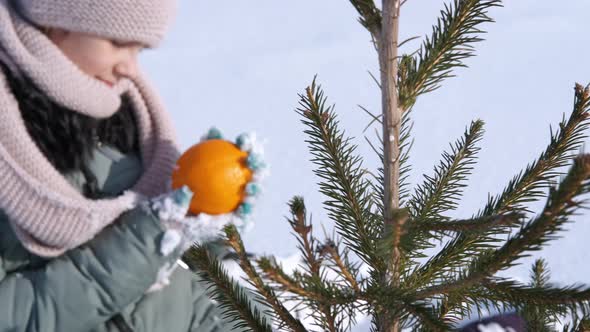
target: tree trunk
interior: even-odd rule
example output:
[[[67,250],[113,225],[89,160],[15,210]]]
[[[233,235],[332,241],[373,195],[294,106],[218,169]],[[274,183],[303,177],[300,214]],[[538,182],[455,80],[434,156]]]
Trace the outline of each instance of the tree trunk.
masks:
[[[399,26],[400,0],[382,0],[382,12],[383,16],[381,34],[379,45],[379,60],[381,79],[384,155],[384,193],[385,221],[386,229],[397,229],[396,224],[402,221],[395,219],[395,210],[399,208],[400,146],[400,136],[402,112],[398,105],[397,79],[398,71],[397,61]],[[388,265],[388,269],[382,281],[385,284],[399,286],[400,271],[399,266],[400,254],[398,246],[396,245],[391,256],[391,260]],[[384,313],[378,317],[381,332],[400,332],[399,320],[387,318],[387,308]]]

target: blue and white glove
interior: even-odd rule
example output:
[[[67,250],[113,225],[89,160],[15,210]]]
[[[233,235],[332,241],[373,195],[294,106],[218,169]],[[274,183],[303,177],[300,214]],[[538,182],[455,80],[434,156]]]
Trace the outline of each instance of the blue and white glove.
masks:
[[[232,213],[217,215],[210,215],[202,213],[196,216],[186,216],[193,194],[189,188],[185,186],[144,202],[142,206],[156,215],[160,220],[166,229],[160,244],[160,253],[166,257],[174,253],[183,253],[195,243],[203,243],[218,239],[222,234],[223,228],[228,224],[234,224],[241,232],[245,232],[252,228],[251,214],[255,202],[261,191],[261,182],[269,173],[268,167],[264,161],[262,144],[257,139],[255,133],[247,133],[237,136],[235,143],[241,150],[247,152],[248,156],[246,161],[253,174],[252,180],[245,186],[246,197],[237,210]],[[160,269],[156,283],[147,292],[159,290],[169,284],[169,278],[178,265],[176,262],[165,265]],[[217,128],[211,128],[207,134],[202,138],[203,140],[224,138]]]
[[[221,235],[223,229],[227,223],[233,221],[226,219],[218,220],[214,218],[209,218],[205,215],[193,216],[187,216],[188,209],[193,194],[187,186],[180,188],[151,199],[142,203],[142,208],[147,209],[157,217],[165,228],[165,232],[160,241],[160,253],[164,256],[168,256],[174,253],[179,256],[196,243],[202,243],[210,241],[217,238]],[[158,277],[155,283],[148,289],[147,293],[158,290],[168,285],[170,277],[178,265],[176,261],[164,265],[159,271]]]
[[[262,191],[262,182],[270,173],[268,164],[264,161],[264,143],[258,139],[254,132],[239,134],[234,142],[237,147],[248,154],[246,161],[247,166],[252,172],[252,178],[245,188],[245,197],[235,212],[225,214],[212,216],[204,214],[199,215],[203,220],[223,224],[232,223],[236,225],[241,233],[245,233],[253,227],[252,214],[256,202]],[[213,127],[200,139],[203,141],[213,139],[224,139],[220,129]]]

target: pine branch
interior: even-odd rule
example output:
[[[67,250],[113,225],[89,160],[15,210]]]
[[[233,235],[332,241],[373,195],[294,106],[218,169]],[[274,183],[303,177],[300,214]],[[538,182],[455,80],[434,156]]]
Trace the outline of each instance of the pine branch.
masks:
[[[271,332],[272,328],[258,310],[251,302],[243,288],[228,275],[219,261],[207,252],[206,247],[195,245],[183,255],[183,261],[194,271],[201,271],[197,273],[209,284],[208,293],[216,300],[220,302],[220,307],[223,311],[224,318],[231,322],[235,322],[233,327],[236,329],[248,328],[253,331],[260,331]]]
[[[408,203],[409,210],[413,220],[412,224],[419,228],[421,223],[440,222],[448,219],[443,213],[457,208],[457,201],[461,196],[467,177],[471,172],[476,159],[476,154],[480,149],[476,146],[483,136],[483,121],[478,120],[472,122],[461,138],[451,145],[451,151],[442,153],[443,160],[434,170],[434,176],[425,176],[425,182],[417,187],[412,198]],[[415,258],[423,251],[433,246],[432,239],[440,239],[440,235],[430,232],[409,232],[403,243],[408,247],[408,257]],[[415,282],[427,282],[437,276],[436,271],[426,265],[409,277]]]
[[[546,206],[543,212],[536,218],[523,227],[517,234],[512,237],[499,249],[492,252],[489,251],[477,257],[465,275],[450,283],[434,286],[418,292],[416,297],[420,299],[443,293],[444,294],[471,287],[500,270],[513,266],[515,260],[525,256],[524,251],[540,250],[545,243],[556,238],[554,234],[562,230],[563,224],[569,221],[569,217],[574,214],[577,209],[582,207],[583,201],[576,200],[577,197],[589,191],[590,165],[590,154],[577,157],[567,175],[561,182],[558,188],[550,192]]]
[[[565,118],[559,125],[559,130],[551,136],[551,140],[547,148],[536,161],[529,165],[507,185],[502,194],[489,201],[481,215],[497,214],[502,211],[513,210],[530,212],[524,205],[545,196],[544,190],[550,186],[554,178],[562,174],[557,169],[567,165],[571,160],[573,155],[582,145],[586,137],[584,133],[590,126],[589,116],[590,108],[590,90],[576,83],[575,92],[574,109],[570,117],[566,122]]]
[[[334,332],[338,331],[337,319],[338,313],[333,307],[328,304],[324,303],[317,303],[317,305],[312,307],[313,312],[311,316],[314,318],[314,324],[320,328],[325,331]]]
[[[381,33],[381,23],[382,21],[381,12],[376,6],[373,0],[350,0],[351,3],[360,15],[359,21],[371,34],[374,42],[377,42]]]
[[[312,236],[312,225],[307,223],[306,209],[304,201],[302,197],[296,195],[289,203],[290,210],[292,217],[288,221],[295,233],[302,256],[306,264],[307,272],[311,275],[320,277],[321,258],[316,256],[316,247],[315,240]]]
[[[322,256],[327,256],[332,261],[336,268],[332,270],[336,272],[341,274],[343,278],[355,292],[360,293],[361,289],[357,280],[356,273],[350,272],[354,270],[349,264],[347,259],[343,260],[339,252],[338,247],[333,241],[327,241],[328,243],[322,246],[319,250]]]
[[[480,28],[481,24],[494,21],[486,14],[488,9],[501,6],[501,0],[454,0],[452,5],[445,4],[445,8],[441,12],[441,16],[433,29],[432,35],[426,38],[416,57],[404,57],[400,62],[400,76],[404,79],[398,84],[399,88],[400,107],[405,110],[409,109],[415,102],[419,95],[433,91],[440,87],[440,83],[447,78],[453,77],[452,70],[458,67],[466,67],[463,61],[468,58],[474,56],[473,44],[483,40],[478,35],[484,33]]]
[[[262,270],[264,278],[268,279],[278,285],[281,290],[295,294],[303,298],[306,298],[318,301],[320,300],[319,295],[310,292],[304,289],[304,287],[301,283],[290,276],[282,269],[272,257],[259,257],[256,262],[259,268]]]
[[[405,303],[404,308],[406,311],[418,319],[420,326],[424,328],[428,331],[435,332],[443,332],[450,331],[451,327],[444,322],[443,320],[439,319],[435,312],[431,307],[419,304],[413,303]]]
[[[577,84],[575,90],[574,109],[568,120],[562,120],[559,126],[560,130],[552,134],[550,143],[540,157],[512,180],[498,197],[489,200],[486,206],[479,216],[486,216],[497,215],[507,212],[525,213],[530,212],[525,204],[531,203],[544,196],[544,190],[550,186],[551,180],[560,174],[557,169],[566,165],[572,159],[571,154],[580,148],[585,138],[584,132],[588,129],[590,123],[588,118],[590,110],[590,90]],[[495,240],[490,233],[484,232],[479,235],[462,233],[445,245],[443,249],[420,268],[418,275],[420,279],[426,279],[431,281],[438,277],[448,274],[450,270],[461,267],[472,259],[473,255],[486,250]]]
[[[551,314],[551,310],[547,310],[541,306],[535,305],[525,304],[519,312],[522,317],[527,321],[528,328],[535,331],[544,332],[552,332],[556,330],[553,327],[558,320],[556,313]],[[549,276],[549,270],[546,262],[542,259],[537,259],[532,266],[530,278],[531,280],[529,287],[537,289],[548,287],[550,279]]]
[[[496,229],[499,227],[513,226],[520,223],[520,219],[524,218],[522,214],[513,213],[504,215],[476,218],[478,219],[455,220],[440,222],[424,222],[417,224],[412,224],[412,227],[422,231],[429,231],[442,233],[455,232],[479,232],[485,230]]]
[[[546,261],[543,259],[537,259],[533,265],[531,271],[531,287],[544,287],[548,285],[550,280],[550,273]]]
[[[355,301],[356,297],[363,298],[363,292],[359,293],[351,292],[346,289],[326,280],[323,281],[324,284],[318,283],[318,279],[313,277],[302,275],[295,272],[293,276],[289,276],[276,261],[273,257],[260,257],[257,261],[258,267],[262,270],[264,277],[277,285],[282,291],[294,294],[299,297],[293,297],[289,300],[324,302],[334,305],[345,305]]]
[[[400,206],[404,206],[409,197],[409,183],[408,181],[412,167],[409,163],[409,155],[414,142],[410,135],[413,128],[413,123],[411,119],[411,109],[403,113],[402,120],[400,138],[400,156],[399,160],[400,168],[399,184]],[[383,204],[384,200],[384,171],[383,167],[379,167],[378,172],[373,178],[371,182],[371,187],[375,195],[374,203],[380,216],[384,214],[384,208]],[[377,149],[369,139],[366,136],[365,138],[377,155],[380,161],[384,162],[384,154],[382,141],[380,138],[380,149]]]
[[[570,220],[570,216],[574,215],[578,208],[583,207],[584,201],[575,198],[588,192],[590,173],[590,153],[576,158],[573,165],[567,175],[555,190],[551,190],[545,207],[542,213],[531,222],[524,226],[515,236],[511,237],[503,247],[496,251],[491,259],[486,262],[487,268],[493,267],[494,272],[504,268],[510,267],[515,260],[526,255],[522,253],[526,251],[540,250],[545,243],[556,238],[555,234],[563,229],[563,225]],[[487,260],[484,256],[483,261]]]
[[[462,137],[451,146],[451,151],[443,153],[441,163],[434,170],[435,174],[432,177],[424,175],[425,179],[424,183],[418,186],[412,198],[408,203],[413,220],[417,223],[428,221],[438,221],[446,219],[442,214],[447,211],[456,209],[458,204],[457,201],[461,196],[465,181],[472,170],[476,159],[476,155],[480,149],[476,145],[481,140],[483,133],[483,120],[473,121]]]
[[[299,248],[303,256],[309,278],[314,281],[314,284],[321,285],[326,282],[324,276],[321,272],[321,257],[316,256],[317,248],[315,241],[312,235],[312,225],[307,223],[305,204],[302,197],[296,197],[291,200],[289,204],[292,216],[289,222],[296,235],[299,244]],[[326,330],[336,332],[336,315],[329,301],[325,301],[321,296],[317,299],[309,299],[309,303],[311,304],[313,309],[318,309],[318,316],[316,320],[316,324]]]
[[[229,225],[224,228],[227,238],[227,242],[235,251],[239,258],[239,264],[248,277],[248,281],[253,285],[264,299],[266,303],[274,310],[275,315],[282,323],[281,325],[287,326],[291,331],[300,332],[305,332],[307,331],[300,321],[294,318],[278,299],[273,290],[270,286],[266,285],[250,262],[245,250],[240,236],[235,226],[233,225]]]
[[[300,106],[296,111],[304,118],[302,122],[309,128],[304,132],[310,137],[306,141],[309,145],[313,160],[317,167],[313,172],[321,178],[320,187],[320,192],[328,198],[324,203],[329,215],[336,222],[336,229],[346,244],[365,262],[377,268],[384,263],[376,256],[374,240],[377,237],[379,226],[371,214],[372,194],[369,190],[370,183],[363,177],[362,164],[362,158],[353,155],[357,147],[351,144],[349,139],[344,137],[344,133],[337,128],[338,123],[332,107],[326,108],[326,99],[321,88],[315,86],[315,78],[312,85],[306,89],[306,95],[300,95]]]
[[[384,308],[392,308],[398,310],[397,312],[391,314],[401,314],[403,303],[411,303],[413,299],[408,295],[408,291],[400,288],[389,286],[383,286],[372,281],[367,287],[365,291],[361,294],[360,298],[365,301],[376,310],[380,310]]]
[[[441,296],[445,300],[444,307],[441,307],[439,319],[454,321],[455,322],[460,321],[460,318],[483,317],[492,312],[498,312],[513,311],[515,310],[510,303],[496,299],[492,299],[488,296],[488,292],[481,287],[477,288],[472,288],[462,292],[453,293]]]
[[[369,286],[366,292],[363,296],[374,309],[378,312],[384,307],[388,309],[389,313],[389,318],[397,317],[400,321],[404,321],[405,326],[424,326],[426,331],[449,331],[450,327],[445,320],[440,320],[436,314],[437,310],[423,302],[417,302],[413,296],[413,290],[409,289],[401,289],[393,287],[385,287],[374,284]],[[385,328],[380,321],[374,321],[375,329]],[[410,321],[409,314],[416,320]]]
[[[308,276],[303,275],[301,279],[304,289],[307,291],[317,295],[318,301],[308,298],[304,298],[300,300],[311,310],[311,316],[315,319],[315,324],[323,330],[327,330],[332,331],[340,328],[342,322],[346,322],[351,317],[342,316],[347,312],[355,312],[358,308],[358,302],[363,293],[358,293],[331,280],[326,280],[326,277]]]
[[[409,185],[408,180],[412,166],[409,163],[409,156],[413,143],[413,139],[411,139],[411,132],[413,128],[413,124],[410,116],[411,108],[402,114],[402,120],[400,138],[400,171],[399,182],[400,202],[400,206],[404,206],[409,196]]]
[[[482,284],[497,299],[516,305],[522,306],[524,304],[539,307],[553,307],[553,310],[559,310],[555,315],[562,315],[566,313],[565,308],[572,313],[576,312],[588,313],[590,308],[590,287],[586,286],[576,285],[565,287],[553,287],[549,286],[535,287],[524,285],[511,280],[501,279],[488,279]]]

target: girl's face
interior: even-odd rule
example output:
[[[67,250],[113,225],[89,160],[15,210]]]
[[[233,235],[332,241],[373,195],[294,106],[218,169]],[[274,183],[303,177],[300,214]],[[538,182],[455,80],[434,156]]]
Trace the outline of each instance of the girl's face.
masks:
[[[66,31],[59,29],[50,29],[46,31],[47,36],[57,45],[66,56],[86,74],[99,80],[112,87],[122,77],[133,78],[138,72],[138,67],[137,57],[139,52],[144,48],[142,44],[138,43],[121,43],[100,37],[83,33]]]

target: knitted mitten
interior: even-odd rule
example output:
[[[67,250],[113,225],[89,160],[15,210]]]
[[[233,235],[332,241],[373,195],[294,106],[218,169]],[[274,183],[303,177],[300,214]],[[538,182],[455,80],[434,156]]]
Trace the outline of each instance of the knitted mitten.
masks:
[[[186,185],[181,188],[159,196],[142,203],[142,207],[152,212],[160,221],[165,228],[165,232],[160,241],[160,254],[167,256],[174,254],[179,256],[196,243],[202,243],[218,238],[222,229],[232,219],[220,219],[224,222],[217,222],[216,218],[202,214],[192,217],[187,215],[188,208],[193,194]],[[148,290],[148,292],[158,290],[169,284],[169,278],[178,265],[174,259],[174,262],[166,264],[159,271],[157,280]]]

